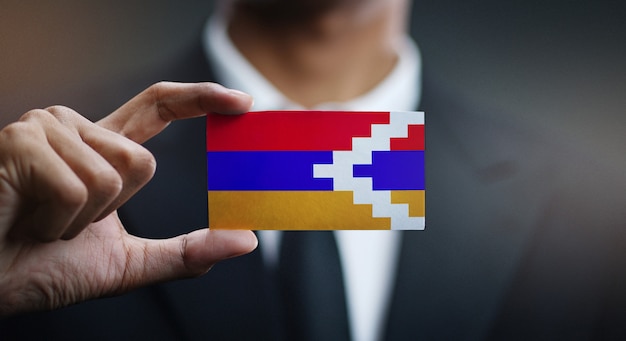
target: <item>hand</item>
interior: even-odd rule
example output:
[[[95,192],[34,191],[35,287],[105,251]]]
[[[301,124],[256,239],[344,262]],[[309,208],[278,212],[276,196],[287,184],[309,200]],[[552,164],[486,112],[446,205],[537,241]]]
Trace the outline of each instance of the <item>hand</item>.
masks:
[[[147,284],[203,274],[218,261],[252,251],[256,246],[257,240],[250,231],[212,231],[205,229],[165,240],[150,240],[128,235],[117,216],[116,209],[151,179],[155,169],[155,160],[149,152],[139,145],[160,132],[173,120],[201,116],[208,112],[235,114],[248,111],[252,100],[248,95],[231,91],[213,83],[192,84],[158,83],[144,91],[95,125],[69,108],[57,106],[28,112],[20,120],[0,130],[0,316],[35,310],[53,309],[100,296],[119,294]]]

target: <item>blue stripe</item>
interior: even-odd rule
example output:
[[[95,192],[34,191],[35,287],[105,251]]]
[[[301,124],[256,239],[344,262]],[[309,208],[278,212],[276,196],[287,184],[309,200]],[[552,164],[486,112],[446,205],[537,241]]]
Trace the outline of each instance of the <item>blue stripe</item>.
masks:
[[[333,179],[319,179],[313,178],[313,164],[329,164],[333,162],[332,151],[311,152],[291,151],[238,151],[234,152],[207,152],[208,190],[253,190],[257,191],[270,190],[310,190],[333,191]]]
[[[372,165],[353,165],[353,177],[371,177],[373,180],[373,190],[425,190],[424,161],[424,151],[374,151],[372,154]]]

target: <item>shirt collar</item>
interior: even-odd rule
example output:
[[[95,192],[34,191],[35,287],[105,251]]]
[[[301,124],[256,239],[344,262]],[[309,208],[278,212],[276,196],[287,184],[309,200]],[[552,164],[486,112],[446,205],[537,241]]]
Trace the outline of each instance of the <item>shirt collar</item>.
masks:
[[[254,110],[305,109],[300,105],[292,102],[288,99],[255,69],[235,47],[227,34],[225,16],[220,12],[208,19],[203,34],[203,46],[207,57],[214,67],[217,78],[224,86],[240,90],[252,95],[255,99]],[[407,35],[402,44],[398,44],[397,52],[399,58],[395,66],[385,79],[374,88],[365,94],[346,102],[329,102],[310,109],[325,110],[384,111],[413,111],[418,107],[421,94],[421,58],[418,45]]]

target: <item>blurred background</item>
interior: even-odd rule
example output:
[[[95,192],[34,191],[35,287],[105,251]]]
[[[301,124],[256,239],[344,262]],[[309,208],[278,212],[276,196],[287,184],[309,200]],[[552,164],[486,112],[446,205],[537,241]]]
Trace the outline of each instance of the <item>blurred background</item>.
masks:
[[[579,144],[584,151],[621,155],[626,145],[626,1],[537,0],[485,1],[454,0],[416,1],[413,5],[413,31],[422,52],[425,66],[438,82],[446,85],[452,93],[467,99],[495,115],[517,115],[540,127],[547,127],[568,143]],[[96,2],[77,0],[40,1],[26,0],[0,0],[0,127],[32,108],[61,104],[72,107],[94,120],[113,109],[90,107],[82,89],[130,78],[173,57],[180,48],[193,42],[213,5],[213,1],[135,0]]]

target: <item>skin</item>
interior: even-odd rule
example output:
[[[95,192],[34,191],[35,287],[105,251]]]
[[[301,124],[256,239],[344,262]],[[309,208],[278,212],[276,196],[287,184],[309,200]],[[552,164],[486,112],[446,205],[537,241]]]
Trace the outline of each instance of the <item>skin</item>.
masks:
[[[157,282],[202,275],[218,261],[250,252],[258,245],[254,234],[249,231],[211,231],[204,229],[165,240],[143,239],[127,234],[115,210],[151,179],[156,165],[153,155],[140,145],[164,129],[171,121],[204,115],[208,112],[239,115],[250,108],[252,100],[248,95],[210,83],[193,84],[159,83],[152,86],[97,123],[92,123],[69,108],[58,106],[28,112],[18,121],[0,130],[0,317],[35,310],[53,309],[97,297],[119,294],[138,287]]]
[[[253,251],[258,241],[250,231],[202,230],[164,240],[143,239],[128,234],[117,216],[116,209],[148,182],[154,173],[155,159],[140,144],[162,131],[171,121],[203,115],[208,112],[231,114],[243,113],[251,107],[252,98],[211,83],[195,84],[159,83],[149,88],[105,118],[93,124],[69,108],[58,106],[28,112],[19,121],[0,130],[0,317],[35,310],[53,309],[98,297],[119,294],[147,284],[204,274],[218,261]],[[349,100],[368,91],[388,74],[397,60],[395,45],[405,30],[408,2],[404,0],[271,0],[255,1],[226,2],[232,15],[229,30],[232,41],[260,72],[296,103],[309,107],[325,102]]]
[[[294,102],[310,108],[321,103],[347,101],[365,93],[370,90],[388,75],[397,61],[396,47],[404,36],[408,19],[408,0],[303,0],[299,1],[281,0],[241,0],[237,2],[226,2],[230,16],[228,31],[234,44],[253,65],[286,96]]]

